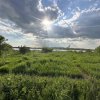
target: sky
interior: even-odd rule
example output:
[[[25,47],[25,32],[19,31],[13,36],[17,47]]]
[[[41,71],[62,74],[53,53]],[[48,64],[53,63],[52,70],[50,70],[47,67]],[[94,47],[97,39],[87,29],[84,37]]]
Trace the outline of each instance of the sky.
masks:
[[[100,0],[0,0],[0,35],[2,35],[8,40],[7,42],[13,46],[19,46],[23,45],[33,47],[66,47],[70,45],[71,47],[78,48],[95,48],[100,45]]]

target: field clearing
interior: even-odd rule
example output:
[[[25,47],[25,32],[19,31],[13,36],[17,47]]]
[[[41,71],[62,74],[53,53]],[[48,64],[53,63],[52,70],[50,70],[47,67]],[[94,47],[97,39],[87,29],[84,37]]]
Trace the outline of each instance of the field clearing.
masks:
[[[81,53],[83,52],[69,52],[71,51],[45,53],[41,53],[40,51],[31,51],[31,52],[24,55],[20,54],[21,53],[16,53],[12,55],[9,55],[4,58],[0,58],[0,100],[27,100],[99,100],[100,96],[100,55],[95,53],[87,52]]]

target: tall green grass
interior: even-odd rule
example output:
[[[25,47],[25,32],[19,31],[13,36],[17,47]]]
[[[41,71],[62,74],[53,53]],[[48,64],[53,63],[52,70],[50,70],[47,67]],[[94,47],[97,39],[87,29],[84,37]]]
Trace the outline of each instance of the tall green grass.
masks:
[[[24,55],[17,53],[14,55],[10,55],[4,58],[5,59],[0,58],[0,100],[99,100],[100,96],[100,57],[96,53],[92,53],[88,52],[84,53],[78,52],[80,53],[74,52],[57,52],[43,53],[36,51],[32,52],[31,50],[31,52]]]

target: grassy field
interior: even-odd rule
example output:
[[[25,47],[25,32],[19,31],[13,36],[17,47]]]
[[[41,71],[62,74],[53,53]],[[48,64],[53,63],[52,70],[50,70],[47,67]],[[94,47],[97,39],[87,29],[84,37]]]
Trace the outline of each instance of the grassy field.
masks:
[[[80,52],[59,52],[43,53],[36,51],[31,51],[31,52],[24,55],[18,53],[12,54],[14,55],[9,55],[3,58],[0,58],[0,100],[100,100],[100,54],[88,52],[84,53]]]

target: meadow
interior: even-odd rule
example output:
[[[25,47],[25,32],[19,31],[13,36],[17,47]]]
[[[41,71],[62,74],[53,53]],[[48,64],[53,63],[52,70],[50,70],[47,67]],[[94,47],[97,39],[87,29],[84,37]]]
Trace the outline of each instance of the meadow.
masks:
[[[26,54],[21,54],[18,52],[14,52],[13,54],[5,56],[6,57],[0,58],[0,100],[100,100],[100,54],[93,52],[82,52],[62,51],[64,52],[59,51],[47,53],[44,53],[40,51],[32,51]]]

